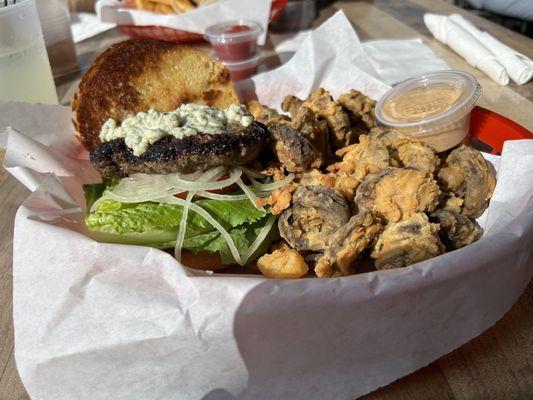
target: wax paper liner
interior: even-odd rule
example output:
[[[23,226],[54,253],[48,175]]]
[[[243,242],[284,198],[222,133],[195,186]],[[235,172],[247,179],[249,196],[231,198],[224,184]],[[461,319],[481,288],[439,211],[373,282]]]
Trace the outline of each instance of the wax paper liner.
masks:
[[[533,140],[506,142],[501,156],[488,158],[498,170],[498,183],[489,208],[480,221],[486,232],[477,243],[406,268],[330,279],[270,280],[260,276],[216,274],[208,277],[192,273],[163,251],[145,247],[95,243],[84,234],[84,205],[79,184],[97,179],[75,142],[70,142],[74,129],[64,120],[62,129],[51,119],[49,106],[25,106],[0,103],[0,115],[5,116],[8,109],[22,134],[10,128],[5,167],[34,191],[19,209],[15,221],[13,278],[14,287],[15,356],[20,375],[32,399],[330,399],[353,399],[415,370],[458,347],[491,326],[511,307],[531,278],[533,271],[532,241],[533,237]],[[374,81],[351,65],[353,81],[366,88],[376,87]],[[24,124],[23,112],[30,113],[40,124]],[[269,88],[257,85],[258,95],[268,97]],[[54,116],[58,118],[67,110],[55,107]],[[343,29],[337,14],[336,29]]]

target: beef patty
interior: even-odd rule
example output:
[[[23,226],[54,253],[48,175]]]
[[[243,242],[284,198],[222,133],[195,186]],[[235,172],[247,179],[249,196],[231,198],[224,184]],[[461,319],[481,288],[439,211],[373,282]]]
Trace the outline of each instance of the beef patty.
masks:
[[[135,173],[157,173],[162,174],[178,172],[183,173],[189,173],[206,170],[218,166],[233,166],[246,164],[257,158],[259,154],[267,144],[269,136],[266,126],[256,121],[249,126],[235,129],[219,134],[200,134],[180,139],[171,136],[167,136],[152,144],[144,153],[137,157],[126,145],[124,139],[117,139],[101,143],[90,155],[90,160],[92,164],[100,173],[104,179],[119,178]]]

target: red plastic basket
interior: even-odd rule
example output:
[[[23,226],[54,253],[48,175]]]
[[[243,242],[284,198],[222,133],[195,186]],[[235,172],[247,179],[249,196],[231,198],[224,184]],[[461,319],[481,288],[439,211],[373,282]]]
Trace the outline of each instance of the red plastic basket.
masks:
[[[494,112],[478,106],[474,108],[471,115],[470,132],[472,135],[472,145],[482,151],[493,154],[500,154],[502,150],[504,142],[508,140],[533,139],[532,132],[513,121],[501,115]]]
[[[150,38],[179,43],[191,43],[203,41],[203,37],[201,34],[159,26],[146,26],[124,25],[118,25],[117,29],[124,34],[134,39]],[[273,0],[271,6],[270,22],[280,17],[286,5],[287,0]]]

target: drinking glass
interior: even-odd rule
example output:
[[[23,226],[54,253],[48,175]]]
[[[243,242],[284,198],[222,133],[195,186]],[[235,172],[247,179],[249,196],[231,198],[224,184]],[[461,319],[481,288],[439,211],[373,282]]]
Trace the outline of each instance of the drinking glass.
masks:
[[[36,4],[43,33],[46,49],[54,78],[62,77],[78,70],[77,58],[76,51],[72,36],[68,0],[36,0]]]
[[[36,7],[35,0],[27,0],[9,1],[0,0],[0,101],[23,101],[37,103],[58,104],[58,99]]]

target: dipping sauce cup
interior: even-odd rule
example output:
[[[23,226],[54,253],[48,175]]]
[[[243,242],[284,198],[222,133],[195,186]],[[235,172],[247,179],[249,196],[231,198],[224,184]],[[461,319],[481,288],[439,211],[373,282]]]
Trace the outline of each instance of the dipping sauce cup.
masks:
[[[432,147],[435,151],[440,152],[447,150],[463,142],[468,136],[471,112],[479,99],[482,91],[480,86],[474,76],[465,72],[450,70],[426,74],[409,79],[400,83],[388,91],[378,102],[376,106],[376,118],[383,125],[393,128],[406,135],[412,136]]]
[[[204,36],[210,43],[214,49],[218,59],[221,61],[240,61],[249,59],[253,57],[257,54],[257,40],[262,31],[261,26],[255,22],[244,20],[236,20],[216,24],[207,28]]]
[[[261,60],[261,54],[257,52],[253,57],[246,60],[233,62],[220,60],[214,53],[210,55],[219,61],[229,69],[232,81],[236,81],[246,79],[254,75],[257,71],[258,66]]]

